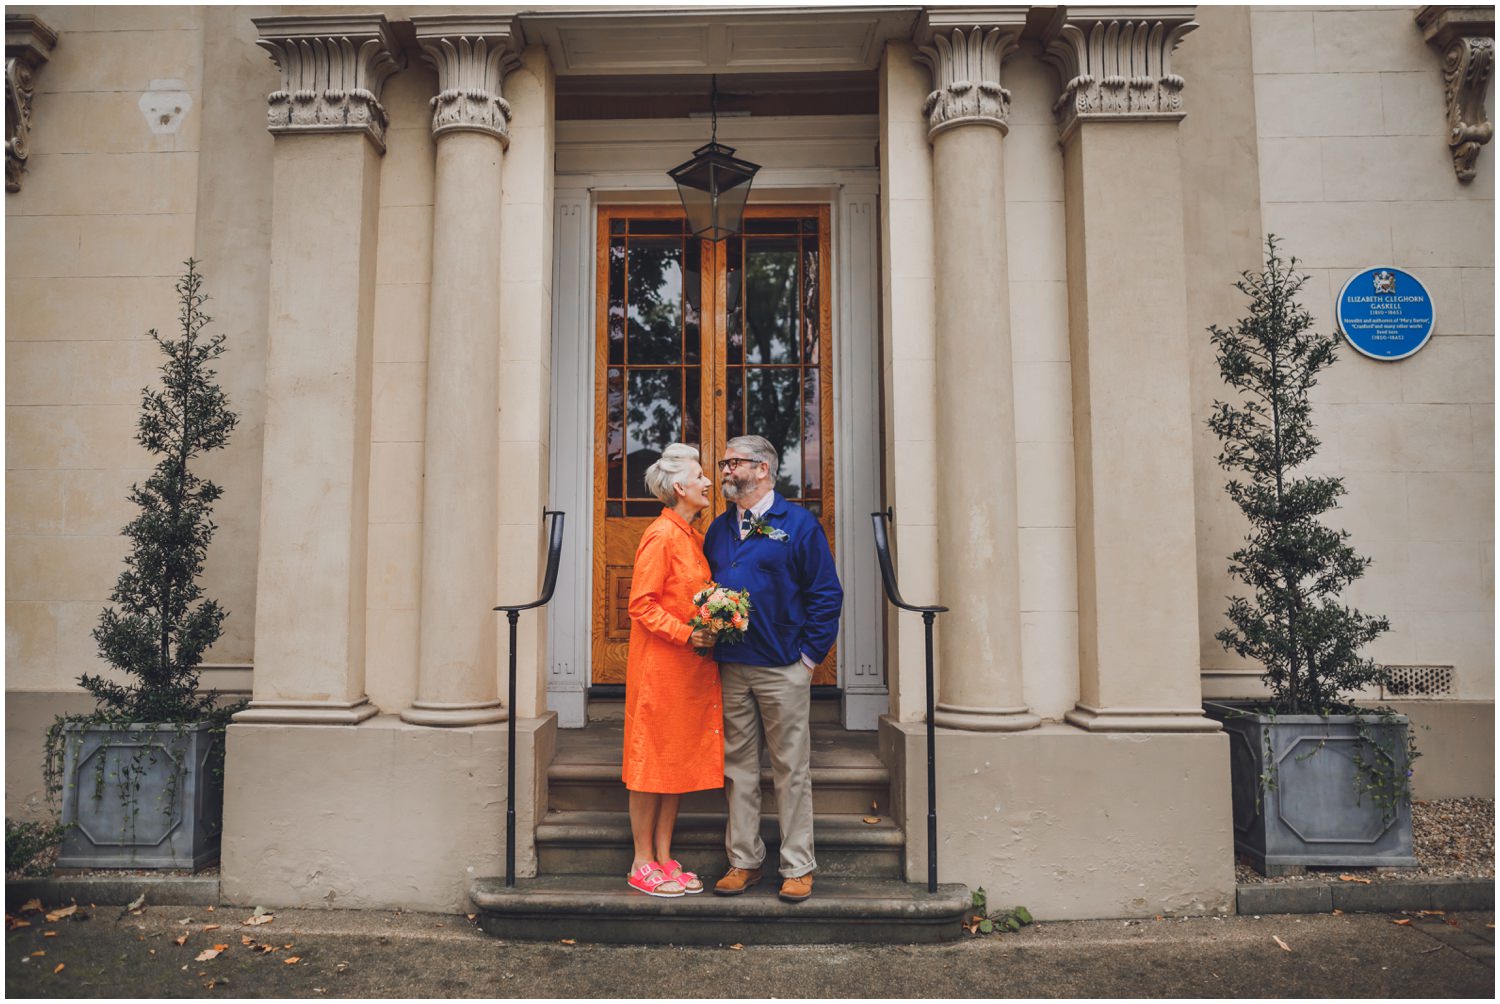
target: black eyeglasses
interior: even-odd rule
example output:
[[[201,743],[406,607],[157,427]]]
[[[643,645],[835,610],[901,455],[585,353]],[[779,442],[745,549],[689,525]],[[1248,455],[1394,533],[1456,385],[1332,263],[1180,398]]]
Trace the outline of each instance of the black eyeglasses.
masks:
[[[750,464],[761,463],[763,462],[748,458],[728,458],[717,461],[717,467],[721,472],[735,470],[740,464]]]

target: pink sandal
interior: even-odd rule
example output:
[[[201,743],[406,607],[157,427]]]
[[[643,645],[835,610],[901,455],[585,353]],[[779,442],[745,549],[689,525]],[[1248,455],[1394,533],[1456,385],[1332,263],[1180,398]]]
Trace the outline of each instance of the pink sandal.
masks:
[[[684,870],[679,862],[674,859],[662,863],[662,867],[670,872],[669,880],[675,881],[683,887],[685,894],[697,894],[703,891],[703,884],[695,873]]]
[[[686,895],[682,883],[667,875],[661,866],[655,862],[647,862],[631,872],[627,880],[630,887],[651,896],[666,898],[674,898]],[[677,891],[664,891],[659,888],[668,884],[678,885]]]

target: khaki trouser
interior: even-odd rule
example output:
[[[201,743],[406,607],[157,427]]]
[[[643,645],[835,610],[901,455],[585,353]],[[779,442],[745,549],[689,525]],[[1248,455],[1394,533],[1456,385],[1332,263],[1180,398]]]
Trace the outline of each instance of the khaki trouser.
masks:
[[[725,786],[729,809],[726,849],[730,866],[749,869],[760,868],[767,850],[760,835],[761,796],[760,755],[763,728],[772,768],[781,835],[780,872],[785,879],[814,872],[813,805],[810,771],[810,687],[812,670],[800,662],[786,667],[763,667],[721,662],[725,749]]]

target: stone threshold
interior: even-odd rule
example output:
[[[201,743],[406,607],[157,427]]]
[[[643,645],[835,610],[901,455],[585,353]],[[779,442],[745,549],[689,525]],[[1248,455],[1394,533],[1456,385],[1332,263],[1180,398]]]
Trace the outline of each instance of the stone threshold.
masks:
[[[65,876],[12,879],[6,881],[6,911],[14,912],[30,899],[37,899],[50,908],[75,902],[81,905],[126,906],[144,894],[148,905],[216,906],[220,904],[220,879],[216,876],[173,875],[169,876],[125,875],[119,876]]]
[[[1329,913],[1336,909],[1349,913],[1379,913],[1420,910],[1467,911],[1493,911],[1495,904],[1495,882],[1487,879],[1436,879],[1365,884],[1344,882],[1280,884],[1240,884],[1237,888],[1237,913],[1244,915]]]
[[[872,943],[905,944],[941,942],[959,938],[972,899],[966,886],[943,884],[931,895],[924,886],[891,879],[817,877],[812,898],[800,903],[785,903],[776,895],[781,881],[769,871],[759,885],[739,896],[721,897],[710,892],[674,898],[650,898],[627,887],[623,878],[613,876],[573,875],[518,879],[516,886],[508,889],[500,878],[481,878],[471,886],[470,897],[478,909],[478,925],[493,936],[516,940],[558,940],[626,944],[723,945]]]

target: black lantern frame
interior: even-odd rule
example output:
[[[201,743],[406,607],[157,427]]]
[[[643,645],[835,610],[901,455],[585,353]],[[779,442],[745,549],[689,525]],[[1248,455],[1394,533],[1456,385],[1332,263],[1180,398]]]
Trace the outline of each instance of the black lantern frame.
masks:
[[[711,86],[711,110],[712,122],[710,142],[694,151],[692,159],[667,172],[676,184],[692,233],[700,238],[718,241],[741,232],[745,207],[753,179],[761,166],[734,156],[734,148],[717,143],[717,87],[715,76]]]

